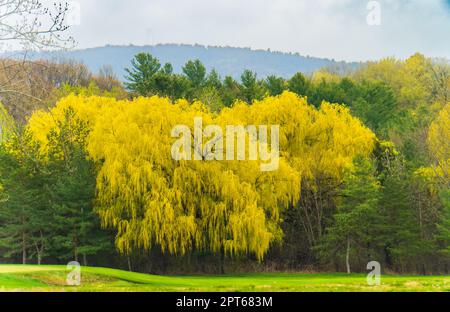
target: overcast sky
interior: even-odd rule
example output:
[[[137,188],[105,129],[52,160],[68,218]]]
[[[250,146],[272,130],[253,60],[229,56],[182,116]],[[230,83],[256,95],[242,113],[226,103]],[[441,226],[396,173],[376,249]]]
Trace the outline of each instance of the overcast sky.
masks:
[[[225,46],[246,47],[292,52],[298,52],[303,55],[332,58],[339,60],[366,60],[392,56],[403,58],[418,52],[433,56],[450,58],[450,0],[380,0],[381,12],[381,26],[369,26],[366,18],[370,12],[367,8],[368,0],[79,0],[80,12],[80,24],[73,26],[71,31],[78,42],[78,48],[96,47],[108,44],[130,44],[141,45],[163,43],[182,43]]]

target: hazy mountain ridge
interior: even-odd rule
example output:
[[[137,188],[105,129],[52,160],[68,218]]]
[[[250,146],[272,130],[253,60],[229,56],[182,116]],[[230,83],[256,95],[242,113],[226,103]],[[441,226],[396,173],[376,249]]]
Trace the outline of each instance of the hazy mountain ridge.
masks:
[[[103,47],[74,50],[63,52],[41,52],[29,54],[32,59],[71,59],[83,62],[95,73],[104,65],[111,65],[119,78],[123,81],[125,74],[125,68],[129,67],[133,56],[141,52],[148,52],[158,58],[162,64],[170,62],[173,66],[175,72],[180,73],[183,65],[190,59],[199,59],[204,63],[208,70],[216,69],[222,77],[229,75],[235,78],[239,77],[245,69],[249,69],[257,73],[259,78],[275,75],[287,78],[293,76],[296,72],[311,73],[321,68],[330,66],[338,68],[355,68],[361,63],[351,62],[339,62],[328,59],[305,56],[295,53],[274,52],[267,50],[253,50],[249,48],[217,47],[180,44],[160,44],[152,46],[137,46],[133,45],[123,46],[108,45]]]

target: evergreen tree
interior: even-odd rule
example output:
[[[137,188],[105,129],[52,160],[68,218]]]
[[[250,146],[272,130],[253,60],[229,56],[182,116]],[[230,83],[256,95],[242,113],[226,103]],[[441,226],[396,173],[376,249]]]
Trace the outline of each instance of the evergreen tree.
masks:
[[[222,86],[222,82],[219,74],[214,68],[209,74],[206,80],[206,86],[214,88],[218,91],[221,91]]]
[[[364,82],[357,87],[356,94],[351,94],[349,89],[345,91],[350,97],[355,96],[353,99],[349,100],[347,104],[352,108],[356,116],[360,117],[365,123],[369,127],[380,136],[384,138],[388,138],[388,132],[396,120],[397,112],[397,103],[395,95],[393,91],[389,86],[382,82]]]
[[[240,95],[240,86],[238,82],[234,80],[231,76],[226,76],[223,83],[223,103],[226,107],[230,107],[239,97]]]
[[[112,249],[112,242],[108,233],[100,229],[100,221],[93,209],[96,177],[94,165],[87,157],[84,148],[89,131],[87,124],[76,117],[72,109],[67,109],[62,120],[58,122],[57,127],[50,132],[48,138],[49,157],[48,170],[52,179],[49,189],[51,196],[51,208],[55,220],[51,227],[53,231],[52,240],[52,255],[59,259],[81,261],[87,266],[89,255],[94,255]]]
[[[249,70],[245,70],[241,76],[241,95],[243,100],[250,104],[255,100],[260,100],[263,96],[263,91],[257,79],[257,74]]]
[[[423,249],[421,242],[420,231],[414,210],[414,205],[411,194],[411,173],[406,167],[404,163],[401,159],[397,159],[390,163],[384,175],[383,182],[383,192],[380,204],[380,212],[386,221],[383,228],[382,233],[383,246],[385,257],[385,263],[390,267],[398,271],[407,271],[414,267],[414,263],[419,261],[418,257]]]
[[[161,65],[158,59],[154,58],[151,54],[145,53],[138,53],[134,58],[131,63],[133,67],[131,69],[127,68],[125,69],[127,73],[125,85],[127,89],[137,94],[144,96],[150,95],[154,90],[154,83],[153,79],[155,74],[161,69]]]
[[[323,241],[321,248],[325,248],[328,257],[342,257],[345,253],[345,262],[347,273],[351,273],[351,267],[352,255],[357,256],[361,256],[363,251],[365,251],[364,257],[367,262],[372,261],[375,255],[373,251],[377,245],[377,234],[379,233],[380,221],[378,213],[378,204],[380,196],[380,184],[376,177],[372,163],[368,160],[358,156],[355,160],[355,169],[348,173],[344,179],[344,185],[337,203],[337,211],[334,217],[334,221],[328,229]]]
[[[448,273],[450,257],[450,190],[443,190],[440,195],[442,203],[442,210],[440,219],[440,223],[438,225],[438,231],[436,237],[437,243],[439,247],[439,251],[444,255],[446,269]]]
[[[161,70],[162,73],[169,76],[173,74],[173,67],[171,63],[166,63]]]
[[[183,73],[184,73],[191,83],[192,87],[195,89],[197,89],[203,86],[206,80],[206,69],[205,67],[201,62],[199,59],[192,61],[193,60],[188,61],[182,69]]]
[[[266,78],[265,83],[265,87],[270,95],[273,96],[280,95],[285,89],[286,91],[285,85],[285,81],[283,78],[272,75]]]
[[[310,83],[307,79],[302,73],[298,72],[287,82],[288,88],[288,90],[297,94],[300,96],[307,96],[310,92]]]
[[[51,234],[49,230],[49,224],[52,224],[52,216],[48,210],[48,192],[46,192],[46,175],[43,163],[39,156],[38,147],[31,139],[30,133],[26,131],[20,131],[9,140],[10,148],[0,147],[0,184],[2,188],[2,195],[0,199],[0,245],[4,251],[3,256],[14,259],[20,254],[22,263],[26,264],[29,259],[35,256],[39,265],[48,247],[48,241]]]

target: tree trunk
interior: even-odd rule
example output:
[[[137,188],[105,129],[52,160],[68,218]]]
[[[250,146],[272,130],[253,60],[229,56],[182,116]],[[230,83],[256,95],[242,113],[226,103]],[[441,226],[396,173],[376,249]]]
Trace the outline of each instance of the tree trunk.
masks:
[[[346,258],[346,262],[347,274],[351,274],[350,263],[349,259],[350,257],[350,238],[347,238],[347,243]]]
[[[130,256],[127,256],[128,269],[131,273],[132,271],[131,259]]]
[[[225,274],[225,270],[224,266],[225,260],[225,252],[223,246],[220,251],[220,274]]]
[[[84,252],[83,254],[83,265],[86,266],[87,266],[87,256]]]
[[[35,241],[34,243],[36,251],[37,257],[38,266],[39,265],[41,265],[42,260],[42,256],[44,249],[44,248],[43,244],[41,248],[39,248],[39,244]],[[42,231],[41,233],[41,242],[42,240]]]

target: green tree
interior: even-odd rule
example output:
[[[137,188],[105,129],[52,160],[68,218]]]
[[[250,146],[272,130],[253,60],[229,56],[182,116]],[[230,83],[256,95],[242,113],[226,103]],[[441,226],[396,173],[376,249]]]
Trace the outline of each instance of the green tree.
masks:
[[[191,83],[193,88],[197,89],[203,86],[206,80],[206,69],[204,65],[202,64],[200,60],[197,59],[193,61],[189,60],[182,69],[183,73],[184,73]]]
[[[257,74],[249,70],[245,70],[241,76],[241,96],[243,100],[250,104],[255,100],[260,100],[263,96],[263,91],[257,79]]]
[[[206,86],[214,88],[218,91],[220,91],[222,88],[222,82],[219,74],[214,68],[209,74],[206,80]]]
[[[379,230],[380,221],[378,217],[378,204],[380,196],[380,184],[375,175],[374,167],[370,161],[358,156],[355,160],[355,169],[347,174],[344,180],[344,185],[339,194],[337,205],[337,211],[334,217],[334,221],[328,229],[323,242],[322,248],[324,247],[329,257],[341,257],[345,253],[345,262],[347,273],[351,273],[351,255],[360,255],[362,251],[366,251],[366,263],[372,260],[373,254],[373,250],[377,244],[377,234]]]
[[[173,67],[171,63],[166,63],[161,70],[162,73],[166,75],[172,75],[173,73]]]
[[[82,260],[85,266],[88,262],[88,256],[111,250],[113,245],[111,238],[108,233],[100,229],[100,222],[93,208],[95,195],[96,175],[93,163],[88,159],[84,149],[85,141],[89,133],[87,124],[76,117],[73,110],[66,109],[64,119],[58,122],[57,127],[50,132],[48,138],[49,156],[48,169],[51,180],[49,191],[51,195],[51,206],[54,222],[51,226],[53,231],[52,240],[52,254],[57,258],[66,260],[71,259],[77,261]]]
[[[131,63],[132,65],[131,69],[127,68],[125,69],[127,73],[125,85],[127,89],[140,95],[145,96],[150,95],[154,90],[154,83],[153,79],[155,74],[161,69],[161,65],[158,59],[154,58],[151,54],[147,53],[138,53],[134,58]]]
[[[187,98],[190,86],[190,82],[189,81],[185,76],[181,75],[172,75],[171,78],[171,90],[170,94],[172,99],[174,99]]]
[[[285,89],[286,91],[285,81],[283,78],[272,75],[267,77],[264,84],[269,94],[269,95],[273,96],[280,95]]]
[[[309,94],[311,85],[309,81],[307,79],[302,73],[298,72],[287,82],[288,90],[297,94],[301,96],[305,96]]]
[[[240,86],[238,82],[234,80],[231,76],[226,76],[223,83],[223,94],[222,98],[223,100],[223,104],[227,107],[229,107],[239,98],[240,94]]]
[[[393,91],[386,83],[378,81],[372,82],[365,81],[358,86],[357,97],[346,104],[350,105],[356,116],[360,117],[365,123],[369,127],[380,136],[384,138],[388,138],[388,132],[395,122],[397,118],[397,102],[396,97]]]
[[[382,197],[380,201],[380,213],[386,221],[382,233],[383,246],[385,257],[385,262],[388,266],[397,271],[404,272],[411,270],[416,270],[415,264],[419,262],[419,257],[423,248],[421,241],[420,230],[414,209],[413,199],[411,194],[412,174],[402,159],[399,156],[396,160],[391,161],[383,175],[383,188]]]
[[[163,70],[161,70],[154,75],[152,81],[153,79],[153,83],[152,90],[153,88],[153,93],[161,96],[174,98],[174,78],[173,80],[174,75],[168,74]]]
[[[443,208],[441,214],[441,219],[438,225],[438,232],[436,236],[436,239],[439,247],[439,251],[444,255],[447,260],[450,259],[450,190],[442,190],[440,195],[442,203]],[[448,271],[448,264],[446,264],[447,268]]]
[[[321,79],[320,82],[310,89],[308,96],[314,106],[319,107],[323,101],[327,101],[333,103],[348,104],[347,95],[345,91],[341,88],[341,84],[334,81],[326,81],[325,79]]]
[[[48,210],[48,192],[46,192],[46,176],[43,162],[39,155],[38,147],[31,139],[30,133],[26,131],[19,131],[8,141],[11,147],[7,149],[3,145],[0,150],[0,185],[2,185],[2,195],[0,199],[0,245],[3,251],[3,256],[14,259],[21,254],[21,263],[26,264],[29,259],[35,256],[39,265],[47,249],[50,236],[49,227],[52,222],[52,216]]]

